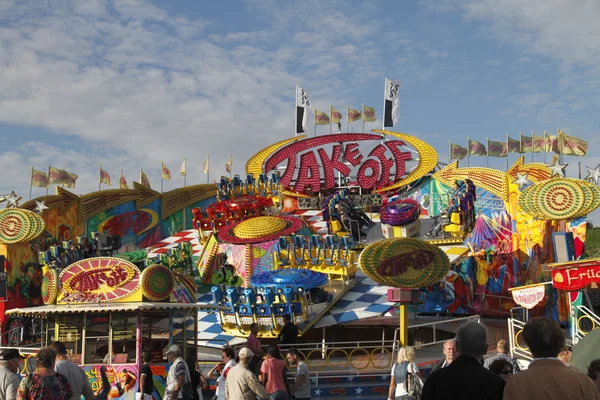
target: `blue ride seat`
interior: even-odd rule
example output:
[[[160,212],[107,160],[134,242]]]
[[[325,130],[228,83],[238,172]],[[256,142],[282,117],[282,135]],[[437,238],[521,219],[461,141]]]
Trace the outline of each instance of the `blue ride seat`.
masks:
[[[306,263],[305,254],[307,244],[305,240],[303,235],[296,235],[295,234],[293,243],[294,245],[293,253],[296,264],[299,265]],[[300,255],[298,255],[298,250],[300,251]]]
[[[277,250],[279,258],[281,265],[285,266],[286,265],[290,265],[290,245],[288,241],[286,236],[280,236],[279,239],[279,245]],[[281,252],[285,250],[285,255]]]
[[[308,249],[311,265],[321,265],[320,258],[323,247],[323,243],[319,235],[312,235],[309,244],[309,249]]]

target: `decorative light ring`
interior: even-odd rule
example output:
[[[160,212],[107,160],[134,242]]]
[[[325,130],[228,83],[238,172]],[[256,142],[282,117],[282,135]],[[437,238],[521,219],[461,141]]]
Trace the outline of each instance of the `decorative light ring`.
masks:
[[[450,262],[446,254],[439,248],[423,241],[409,238],[394,238],[375,242],[367,246],[361,253],[359,259],[359,266],[367,276],[375,281],[388,286],[406,288],[418,288],[430,285],[443,279],[446,275],[450,268]]]
[[[381,222],[388,225],[397,226],[405,225],[413,222],[420,217],[420,204],[416,201],[412,199],[401,199],[389,203],[382,207],[380,213],[380,218]]]
[[[35,213],[28,210],[23,210],[28,217],[31,223],[31,229],[30,233],[25,241],[29,241],[33,240],[43,233],[45,226],[45,222],[41,216]]]
[[[31,233],[32,227],[31,221],[27,213],[26,213],[21,209],[7,209],[0,211],[0,244],[14,244],[22,242],[25,242]]]
[[[587,189],[585,204],[586,205],[580,212],[577,216],[578,217],[586,216],[587,215],[596,209],[600,206],[600,191],[597,186],[587,181],[579,181],[580,187]]]
[[[58,278],[58,272],[54,269],[50,269],[44,274],[41,287],[42,299],[45,305],[55,304],[58,294],[58,287],[59,283]]]
[[[158,264],[157,264],[146,267],[141,274],[141,287],[143,296],[152,301],[159,301],[167,299],[171,294],[174,288],[175,282],[175,278],[172,271],[168,267]]]
[[[254,217],[243,221],[239,221],[231,225],[221,228],[218,233],[218,238],[223,242],[234,244],[251,244],[277,240],[280,236],[284,236],[292,234],[300,230],[303,226],[301,219],[297,217],[287,216],[279,216],[277,217],[272,216],[268,217]],[[235,234],[239,231],[245,232],[244,237],[239,237]],[[281,225],[279,221],[284,221],[286,225]]]

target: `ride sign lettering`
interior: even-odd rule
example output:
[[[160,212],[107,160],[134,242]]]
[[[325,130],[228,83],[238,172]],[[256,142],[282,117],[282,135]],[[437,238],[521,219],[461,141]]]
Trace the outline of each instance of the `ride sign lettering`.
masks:
[[[364,141],[382,141],[381,135],[355,133],[351,134],[336,134],[300,140],[279,149],[266,160],[265,171],[274,171],[280,163],[287,162],[287,166],[281,178],[281,184],[288,189],[299,193],[316,192],[322,189],[329,189],[336,186],[336,177],[338,173],[346,177],[350,175],[354,168],[359,186],[365,190],[385,187],[401,179],[406,171],[406,162],[412,159],[412,154],[401,150],[406,144],[400,140],[390,140],[379,143],[367,154],[362,153],[357,142]],[[322,147],[327,145],[332,145],[330,150]]]

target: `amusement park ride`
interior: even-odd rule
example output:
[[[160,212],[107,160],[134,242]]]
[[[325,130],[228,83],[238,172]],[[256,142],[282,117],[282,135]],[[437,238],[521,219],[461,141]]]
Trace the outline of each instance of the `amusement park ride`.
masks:
[[[88,339],[62,334],[78,324],[67,315],[79,306],[88,322],[92,311],[104,313],[106,321],[118,321],[118,309],[131,312],[131,323],[139,328],[116,346],[123,350],[139,342],[132,354],[140,354],[152,334],[160,344],[189,339],[188,330],[197,338],[198,308],[206,309],[218,316],[218,334],[246,338],[253,323],[259,324],[259,338],[278,338],[286,316],[290,316],[302,335],[332,313],[338,303],[350,308],[355,301],[373,307],[375,287],[390,288],[390,304],[377,308],[379,317],[389,312],[407,290],[409,300],[422,302],[417,310],[424,313],[485,314],[506,318],[517,304],[540,314],[550,315],[566,326],[579,309],[575,302],[582,285],[566,286],[565,281],[600,282],[599,264],[564,264],[581,256],[585,235],[585,216],[600,205],[600,189],[589,181],[565,178],[557,159],[552,167],[542,163],[525,163],[522,156],[506,171],[475,167],[458,168],[458,161],[440,168],[436,151],[422,140],[411,135],[375,129],[372,133],[344,133],[313,137],[299,136],[281,141],[258,152],[246,162],[246,177],[223,177],[214,185],[199,185],[162,194],[137,186],[133,190],[107,191],[81,196],[71,195],[62,188],[54,195],[0,211],[0,255],[14,296],[31,283],[40,282],[37,292],[30,288],[28,302],[12,303],[4,311],[14,317],[53,317],[61,339],[72,338],[72,354],[90,358]],[[400,343],[408,343],[407,304],[400,303]],[[137,227],[134,234],[114,237],[106,227],[125,228],[124,223]],[[101,241],[103,250],[117,252],[122,243],[126,251],[111,257],[93,257]],[[112,324],[98,340],[121,335]],[[52,208],[34,213],[41,201],[48,201]],[[141,328],[146,318],[155,322],[155,328]],[[560,247],[557,234],[566,235],[568,244]],[[164,230],[179,223],[181,229]],[[169,340],[160,329],[171,331]],[[368,278],[376,283],[370,286],[364,284]],[[182,323],[172,323],[179,314]],[[362,293],[351,292],[360,285]],[[70,225],[69,236],[63,234]]]

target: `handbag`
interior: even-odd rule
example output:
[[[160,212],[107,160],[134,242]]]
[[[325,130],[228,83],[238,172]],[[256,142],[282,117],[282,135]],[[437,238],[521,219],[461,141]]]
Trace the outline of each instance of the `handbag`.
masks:
[[[408,395],[413,397],[416,400],[420,400],[422,395],[423,383],[421,379],[417,374],[409,372],[407,368],[407,375],[405,381],[406,391]]]

